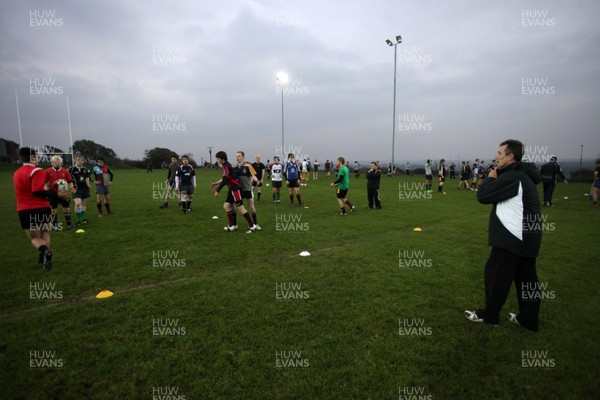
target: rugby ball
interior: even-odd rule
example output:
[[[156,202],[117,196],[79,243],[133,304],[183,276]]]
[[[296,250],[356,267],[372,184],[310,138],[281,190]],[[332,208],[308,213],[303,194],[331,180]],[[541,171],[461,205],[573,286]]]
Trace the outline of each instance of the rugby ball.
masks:
[[[69,190],[69,186],[67,181],[63,179],[58,179],[56,182],[57,187],[58,191],[67,191]]]

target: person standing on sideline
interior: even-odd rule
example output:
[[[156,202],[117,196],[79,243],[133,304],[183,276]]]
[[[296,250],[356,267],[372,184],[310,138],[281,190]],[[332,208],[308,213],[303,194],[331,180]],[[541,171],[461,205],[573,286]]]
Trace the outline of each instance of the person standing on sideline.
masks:
[[[341,209],[341,215],[344,216],[346,215],[345,205],[349,205],[351,212],[355,212],[355,207],[346,197],[349,187],[350,178],[349,177],[349,170],[345,163],[344,157],[337,157],[338,165],[337,180],[330,185],[333,187],[337,187],[337,200],[339,205]]]
[[[97,164],[90,171],[90,176],[94,175],[96,195],[96,204],[98,212],[98,216],[102,218],[102,205],[103,201],[108,215],[112,214],[110,203],[110,189],[114,176],[110,168],[105,164],[105,160],[102,158],[97,158]]]
[[[410,174],[410,163],[408,160],[405,165],[405,172],[408,177]]]
[[[544,205],[548,207],[553,207],[552,203],[552,199],[558,177],[560,177],[565,184],[569,184],[563,172],[561,167],[557,163],[557,156],[552,155],[549,162],[543,165],[540,169],[541,174],[542,178],[543,188],[543,197]]]
[[[446,172],[445,159],[441,159],[438,168],[438,178],[439,182],[438,187],[438,193],[443,193],[443,184],[444,186]]]
[[[172,191],[176,189],[176,174],[179,168],[178,160],[176,155],[171,155],[171,163],[168,167],[168,175],[166,179],[167,189],[165,195],[165,201],[159,208],[163,209],[168,207],[168,202],[171,196]],[[179,205],[181,208],[181,201],[179,201]]]
[[[360,164],[356,161],[355,160],[353,167],[353,171],[355,175],[355,178],[358,178],[360,175]]]
[[[377,162],[373,161],[369,170],[366,175],[367,183],[368,205],[368,209],[373,209],[374,202],[377,210],[381,209],[380,195],[379,190],[380,190],[380,186],[381,170],[380,170]]]
[[[75,165],[71,166],[69,171],[73,179],[73,183],[76,190],[73,196],[75,207],[76,225],[87,224],[88,222],[86,218],[86,202],[90,195],[90,186],[89,173],[83,165],[84,159],[80,154],[75,157]]]
[[[534,165],[521,162],[524,145],[518,140],[507,140],[501,143],[496,158],[498,162],[496,169],[491,171],[477,192],[477,198],[480,203],[493,205],[489,220],[488,244],[493,248],[485,266],[484,278],[485,290],[485,308],[473,311],[465,310],[465,317],[471,321],[495,325],[499,325],[499,315],[509,293],[513,280],[515,284],[519,307],[519,314],[509,313],[507,318],[512,322],[534,332],[538,331],[540,303],[539,284],[536,269],[536,258],[539,253],[542,236],[542,219],[540,204],[536,185],[541,182],[541,174]]]
[[[326,176],[328,177],[330,176],[331,168],[331,162],[327,159],[324,165],[325,171]]]
[[[274,156],[274,163],[270,167],[271,172],[272,190],[273,203],[277,204],[280,203],[280,194],[282,186],[282,182],[283,178],[282,179],[283,166],[280,162],[279,156]]]
[[[432,183],[432,161],[431,159],[427,159],[425,166],[425,176],[426,182],[425,189],[429,192],[431,192]]]
[[[18,150],[22,166],[13,174],[13,182],[16,196],[17,210],[21,226],[33,246],[38,252],[38,266],[48,272],[52,267],[52,259],[53,255],[50,249],[51,240],[50,236],[51,212],[49,200],[58,198],[67,199],[69,195],[66,191],[55,192],[51,190],[45,190],[46,176],[43,169],[38,167],[36,151],[28,147],[23,147]]]
[[[318,170],[320,166],[320,164],[316,158],[313,164],[313,180],[317,180],[318,178]]]
[[[266,175],[265,170],[267,169],[264,163],[261,162],[261,156],[257,154],[255,157],[255,162],[251,164],[254,169],[256,173],[257,181],[258,182],[252,181],[252,185],[257,188],[257,202],[260,202],[262,186]]]

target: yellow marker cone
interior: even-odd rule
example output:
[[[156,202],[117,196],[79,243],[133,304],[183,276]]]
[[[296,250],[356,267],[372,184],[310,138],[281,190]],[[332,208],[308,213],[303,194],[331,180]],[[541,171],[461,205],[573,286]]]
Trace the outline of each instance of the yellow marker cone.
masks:
[[[103,290],[95,296],[99,299],[106,298],[113,296],[113,292],[112,292],[108,290]]]
[[[423,230],[419,227],[416,227],[412,230],[416,232],[420,232]]]
[[[78,234],[84,233],[86,232],[82,229],[77,229],[79,230],[76,230],[77,235]]]

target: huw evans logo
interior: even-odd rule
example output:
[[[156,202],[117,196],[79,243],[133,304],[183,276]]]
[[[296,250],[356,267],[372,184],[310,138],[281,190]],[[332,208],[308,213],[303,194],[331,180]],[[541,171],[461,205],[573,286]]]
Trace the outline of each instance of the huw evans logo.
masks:
[[[275,296],[277,300],[288,300],[309,299],[309,290],[302,290],[302,284],[298,282],[276,282],[276,291]]]
[[[186,331],[186,327],[183,326],[179,326],[180,321],[176,318],[172,319],[166,318],[152,318],[152,336],[185,336],[187,332]]]
[[[432,336],[432,328],[425,326],[425,319],[404,318],[399,320],[399,336]]]
[[[427,387],[400,387],[398,392],[399,396],[399,400],[433,400],[432,395],[428,393]]]
[[[399,268],[431,268],[433,264],[432,263],[432,259],[426,258],[424,249],[420,251],[414,250],[399,250]]]
[[[179,391],[180,391],[179,387],[171,387],[165,386],[167,387],[152,387],[152,400],[188,400],[188,397],[184,394],[180,394]]]
[[[30,282],[29,287],[29,296],[31,300],[43,301],[48,300],[63,300],[63,290],[56,290],[56,282]]]
[[[545,369],[554,368],[556,365],[555,359],[549,357],[547,350],[539,351],[541,350],[523,350],[521,353],[521,368],[536,368]]]
[[[276,351],[276,355],[275,366],[278,368],[307,368],[311,366],[308,359],[302,357],[302,351]]]
[[[63,28],[63,18],[58,16],[55,9],[29,9],[29,26],[32,28]]]
[[[184,268],[187,264],[186,259],[179,256],[179,250],[156,250],[152,252],[152,264],[153,268],[161,268],[165,269],[174,268]]]
[[[302,222],[303,214],[275,214],[275,230],[278,232],[304,232],[309,231],[309,222]]]
[[[64,364],[63,360],[57,357],[56,351],[42,350],[30,350],[29,355],[29,365],[31,369],[43,368],[54,369],[62,368]]]

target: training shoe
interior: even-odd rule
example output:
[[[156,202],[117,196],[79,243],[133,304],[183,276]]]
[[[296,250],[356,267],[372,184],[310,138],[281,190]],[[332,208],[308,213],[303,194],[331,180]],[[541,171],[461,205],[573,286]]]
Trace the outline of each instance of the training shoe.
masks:
[[[483,311],[481,310],[477,310],[473,311],[465,310],[464,313],[465,317],[469,320],[473,322],[480,323],[485,323],[485,322],[483,318],[477,315],[477,313]],[[500,326],[497,324],[492,324],[490,324],[496,327]]]
[[[341,217],[342,216],[346,216],[348,214],[345,212],[340,212]]]
[[[168,207],[168,203],[165,203],[160,206],[158,207],[161,209],[169,208]]]
[[[52,253],[49,249],[45,251],[40,256],[40,258],[41,262],[38,262],[38,266],[39,266],[47,272],[51,270],[52,266]]]
[[[256,224],[251,227],[250,227],[248,231],[245,232],[248,234],[250,234],[260,229]]]
[[[88,224],[89,221],[87,219],[83,219],[81,222],[84,224]]]
[[[354,213],[356,208],[355,206],[352,206],[350,210],[353,214]]]
[[[517,318],[517,314],[509,312],[507,318],[510,322],[514,323],[520,326],[520,323]]]
[[[99,218],[102,218],[103,216],[100,212],[98,215]]]
[[[255,229],[256,230],[262,230],[262,228],[257,224],[254,225]]]
[[[224,230],[227,231],[232,232],[238,229],[238,226],[236,225],[232,225],[234,226],[228,226],[224,227]]]

